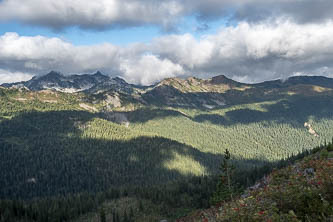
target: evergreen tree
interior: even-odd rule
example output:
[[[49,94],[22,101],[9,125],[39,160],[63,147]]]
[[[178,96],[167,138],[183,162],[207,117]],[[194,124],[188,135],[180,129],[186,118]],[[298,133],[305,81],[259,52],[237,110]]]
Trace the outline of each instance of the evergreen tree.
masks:
[[[141,213],[144,209],[143,204],[141,199],[139,202],[139,210]]]
[[[128,222],[129,221],[128,218],[127,213],[125,208],[123,218],[123,222]]]
[[[129,216],[130,221],[134,221],[134,212],[132,207],[130,207],[130,211]]]
[[[112,215],[112,222],[116,222],[117,221],[116,218],[116,214],[115,210],[113,210]]]
[[[120,217],[118,212],[116,212],[116,222],[120,222]]]
[[[219,177],[218,183],[217,184],[217,188],[211,199],[211,204],[216,204],[225,201],[232,200],[233,198],[233,193],[235,192],[235,188],[233,178],[234,171],[235,167],[230,163],[231,156],[229,151],[227,148],[224,154],[223,160],[220,167],[221,174]]]
[[[100,213],[100,222],[106,222],[106,216],[105,212],[103,208],[101,208]]]

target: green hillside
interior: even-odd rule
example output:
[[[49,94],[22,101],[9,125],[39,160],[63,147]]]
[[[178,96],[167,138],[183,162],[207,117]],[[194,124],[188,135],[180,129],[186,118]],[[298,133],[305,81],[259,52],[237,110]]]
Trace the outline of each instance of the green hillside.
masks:
[[[246,168],[266,162],[276,161],[323,143],[331,138],[333,118],[333,101],[330,96],[294,97],[274,101],[236,105],[210,110],[175,108],[142,107],[133,111],[115,112],[126,117],[129,125],[127,126],[111,122],[108,113],[94,111],[100,105],[86,103],[86,107],[80,106],[85,96],[60,93],[19,91],[2,89],[1,106],[1,114],[2,120],[0,124],[2,168],[6,176],[2,177],[2,184],[9,189],[2,189],[2,197],[22,197],[27,194],[26,189],[32,185],[25,182],[31,178],[37,179],[34,191],[29,193],[29,197],[85,191],[96,191],[105,189],[111,185],[134,184],[157,184],[187,176],[213,175],[216,171],[224,149],[230,149],[241,168]],[[304,126],[305,122],[309,122],[319,136],[311,135]]]
[[[25,215],[30,221],[54,221],[50,218],[74,219],[91,211],[99,209],[102,203],[110,204],[130,198],[136,203],[132,210],[138,209],[141,202],[155,209],[151,212],[147,211],[141,216],[155,214],[151,219],[175,218],[191,210],[209,206],[209,199],[216,185],[216,176],[225,149],[230,149],[234,163],[237,167],[238,183],[244,187],[252,184],[281,160],[331,140],[333,133],[333,94],[331,89],[320,86],[304,85],[290,85],[276,89],[239,84],[221,77],[214,80],[206,81],[191,79],[184,81],[169,81],[148,89],[145,93],[132,95],[120,92],[105,91],[93,94],[77,93],[72,94],[48,90],[32,91],[22,88],[0,88],[0,199],[17,200],[24,200],[23,206],[29,207],[32,200],[37,200],[34,204],[36,215]],[[117,207],[107,215],[118,213],[124,218],[124,208]],[[49,200],[53,209],[40,207]],[[73,202],[73,209],[60,207]],[[92,201],[83,204],[82,195]],[[165,92],[165,85],[173,89]],[[73,214],[67,213],[71,209]]]
[[[244,191],[243,194],[236,197],[231,201],[224,201],[208,209],[194,212],[185,217],[178,219],[177,222],[226,221],[292,221],[296,222],[305,221],[331,221],[333,214],[333,191],[332,187],[333,181],[332,177],[333,169],[333,143],[313,150],[311,155],[299,160],[280,170],[275,170],[257,183],[256,185]]]

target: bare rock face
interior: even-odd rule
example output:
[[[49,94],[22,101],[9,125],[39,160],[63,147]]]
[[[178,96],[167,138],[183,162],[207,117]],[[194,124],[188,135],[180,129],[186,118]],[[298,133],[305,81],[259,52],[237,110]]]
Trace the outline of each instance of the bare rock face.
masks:
[[[312,128],[311,124],[307,122],[304,123],[304,128],[305,126],[308,130],[308,131],[310,134],[316,136],[314,137],[319,137],[319,136],[316,131]]]
[[[84,109],[88,111],[97,112],[98,111],[95,107],[82,103],[80,103],[79,106]]]
[[[119,95],[120,94],[116,93],[113,95],[107,95],[106,102],[111,105],[113,106],[111,107],[121,107],[121,101],[119,97]]]

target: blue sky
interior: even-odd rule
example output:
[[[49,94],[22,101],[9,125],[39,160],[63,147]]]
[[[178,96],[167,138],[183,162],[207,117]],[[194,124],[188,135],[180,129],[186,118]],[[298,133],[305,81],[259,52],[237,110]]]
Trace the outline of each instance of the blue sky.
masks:
[[[8,32],[13,32],[17,33],[22,36],[33,36],[40,35],[50,37],[56,37],[72,43],[75,45],[91,45],[106,42],[108,42],[119,45],[126,45],[135,42],[148,42],[152,40],[152,38],[162,35],[160,31],[157,27],[150,26],[146,27],[134,27],[123,29],[116,29],[99,31],[91,30],[83,30],[77,27],[71,27],[61,31],[53,30],[45,27],[33,26],[22,24],[15,21],[11,21],[4,23],[0,23],[0,36]]]
[[[200,22],[193,16],[185,16],[177,26],[177,30],[174,30],[167,32],[155,25],[150,25],[135,27],[130,27],[105,30],[89,30],[81,29],[78,27],[69,27],[63,30],[56,30],[45,27],[22,24],[17,21],[0,22],[0,36],[8,32],[15,32],[22,36],[33,36],[40,35],[50,37],[57,37],[76,45],[92,45],[107,42],[117,45],[122,46],[137,42],[148,43],[154,38],[169,34],[180,34],[191,33],[196,38],[200,39],[201,36],[210,34],[214,34],[221,28],[225,27],[230,22],[223,18],[208,22]]]
[[[169,77],[179,77],[196,76],[204,78],[222,74],[239,81],[248,82],[258,82],[272,79],[285,78],[296,75],[323,75],[333,77],[333,39],[333,2],[329,0],[301,0],[162,0],[157,2],[153,0],[70,0],[1,0],[0,5],[0,83],[26,80],[35,75],[42,75],[52,70],[60,71],[65,74],[76,73],[88,73],[100,70],[105,74],[112,76],[120,76],[132,83],[148,85]]]

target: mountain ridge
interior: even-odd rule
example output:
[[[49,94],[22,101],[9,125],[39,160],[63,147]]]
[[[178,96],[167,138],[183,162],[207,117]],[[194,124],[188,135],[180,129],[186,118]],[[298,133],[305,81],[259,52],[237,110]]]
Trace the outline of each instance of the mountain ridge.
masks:
[[[280,79],[274,80],[270,80],[257,83],[244,83],[236,81],[222,74],[208,79],[202,79],[192,76],[185,79],[179,78],[178,77],[166,78],[150,86],[142,86],[128,83],[123,79],[119,77],[110,77],[99,71],[91,74],[77,74],[65,75],[60,72],[55,71],[51,71],[43,76],[35,76],[31,79],[27,81],[16,82],[12,83],[4,83],[0,85],[7,88],[24,86],[31,90],[36,91],[44,89],[50,89],[45,85],[41,84],[37,86],[38,82],[45,81],[46,85],[48,83],[63,81],[61,82],[71,82],[74,84],[65,84],[62,88],[70,86],[75,86],[75,83],[82,81],[86,81],[90,80],[94,85],[99,84],[103,81],[108,81],[113,80],[122,84],[126,84],[140,88],[147,88],[156,87],[164,85],[169,85],[173,86],[178,84],[207,85],[226,85],[230,87],[242,87],[246,86],[251,87],[268,87],[272,88],[277,87],[285,87],[298,84],[307,84],[316,85],[324,87],[333,88],[333,78],[322,76],[292,76],[285,80]],[[87,89],[76,86],[77,91],[84,91]],[[52,88],[61,91],[61,88]]]
[[[28,81],[1,85],[2,87],[11,88],[24,88],[32,91],[49,90],[53,90],[68,93],[83,93],[103,98],[111,98],[111,100],[118,100],[117,104],[131,103],[137,106],[150,105],[180,107],[192,107],[204,109],[213,109],[217,107],[234,104],[252,102],[264,100],[271,100],[279,95],[288,96],[298,94],[311,95],[321,93],[327,93],[333,89],[333,79],[321,76],[295,76],[285,80],[275,80],[252,84],[238,82],[229,78],[224,75],[215,76],[209,79],[202,79],[195,77],[189,77],[185,79],[177,78],[167,78],[151,86],[141,86],[127,83],[124,79],[117,77],[110,77],[98,71],[93,74],[84,74],[64,75],[59,72],[52,71],[43,76],[35,77]],[[123,105],[116,105],[120,107]]]

